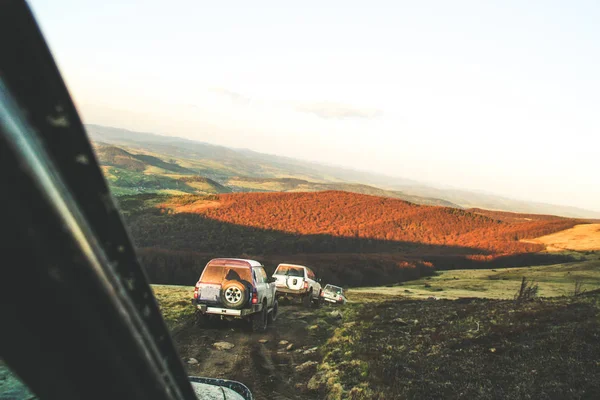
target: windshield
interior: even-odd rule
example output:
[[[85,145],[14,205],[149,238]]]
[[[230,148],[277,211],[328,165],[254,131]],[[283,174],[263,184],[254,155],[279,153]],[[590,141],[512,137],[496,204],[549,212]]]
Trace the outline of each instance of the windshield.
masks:
[[[600,319],[600,76],[600,7],[597,2],[468,1],[464,2],[355,1],[249,2],[178,2],[173,6],[139,0],[110,2],[29,0],[80,113],[94,156],[57,157],[75,179],[79,168],[97,168],[98,182],[107,184],[136,249],[123,252],[140,260],[166,323],[189,376],[234,377],[247,384],[259,399],[272,397],[357,399],[502,398],[597,398],[600,391],[598,323]],[[56,152],[70,143],[61,133],[80,120],[60,102],[41,102],[44,113],[23,117],[42,125],[39,137]],[[32,99],[46,99],[36,88],[43,80],[24,76],[17,79]],[[11,202],[28,204],[15,179],[4,186]],[[76,185],[78,201],[97,192],[92,186]],[[29,213],[4,208],[15,220],[31,220]],[[40,307],[29,318],[45,313],[43,293],[34,293]],[[105,241],[116,253],[124,249],[117,239]],[[107,195],[97,209],[115,209]],[[1,172],[11,167],[7,157],[0,157]],[[226,260],[227,266],[207,265],[213,259]],[[114,281],[136,288],[137,280]],[[52,270],[48,277],[59,280],[62,275]],[[14,54],[26,48],[16,42]],[[2,94],[5,69],[0,70]],[[0,62],[14,58],[6,52]]]

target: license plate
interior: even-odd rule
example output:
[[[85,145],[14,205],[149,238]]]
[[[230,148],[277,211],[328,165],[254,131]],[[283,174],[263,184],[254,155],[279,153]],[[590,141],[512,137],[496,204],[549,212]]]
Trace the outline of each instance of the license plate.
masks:
[[[219,300],[220,292],[220,286],[218,285],[207,285],[205,286],[201,286],[200,289],[199,293],[200,297],[201,300],[210,301],[217,301]]]

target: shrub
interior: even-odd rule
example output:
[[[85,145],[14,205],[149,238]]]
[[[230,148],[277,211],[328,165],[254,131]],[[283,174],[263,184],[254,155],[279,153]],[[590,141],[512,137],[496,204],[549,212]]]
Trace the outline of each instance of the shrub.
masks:
[[[573,296],[577,296],[581,295],[587,291],[584,289],[583,288],[583,281],[580,280],[576,280],[575,283],[573,294]]]
[[[520,287],[515,295],[514,299],[519,302],[524,301],[530,300],[536,297],[538,292],[538,284],[531,280],[529,280],[525,277],[523,277],[521,283]]]

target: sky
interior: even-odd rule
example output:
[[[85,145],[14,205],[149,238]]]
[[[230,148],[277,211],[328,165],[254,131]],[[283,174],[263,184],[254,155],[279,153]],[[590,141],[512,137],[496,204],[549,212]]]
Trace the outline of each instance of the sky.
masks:
[[[189,138],[212,143],[392,175],[438,185],[482,191],[519,199],[574,206],[600,211],[600,23],[600,1],[556,1],[444,1],[350,1],[229,1],[29,0],[84,122]]]

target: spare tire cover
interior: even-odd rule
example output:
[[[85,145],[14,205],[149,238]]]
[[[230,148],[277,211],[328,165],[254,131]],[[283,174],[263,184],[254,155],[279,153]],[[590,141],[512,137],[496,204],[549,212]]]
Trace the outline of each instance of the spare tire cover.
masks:
[[[286,278],[286,285],[289,289],[298,290],[302,289],[303,287],[304,280],[300,277],[293,277],[291,276]]]
[[[229,308],[240,309],[247,303],[249,294],[248,289],[242,282],[235,280],[231,280],[223,282],[221,292],[221,300],[224,305]]]

